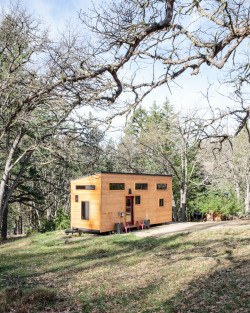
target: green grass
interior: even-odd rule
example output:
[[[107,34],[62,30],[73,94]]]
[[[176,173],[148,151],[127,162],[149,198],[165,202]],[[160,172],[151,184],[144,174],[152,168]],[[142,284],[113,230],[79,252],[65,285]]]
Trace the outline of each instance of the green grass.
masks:
[[[249,312],[249,241],[249,226],[224,230],[208,231],[170,235],[158,238],[151,237],[137,238],[134,234],[105,236],[83,235],[66,236],[63,232],[53,232],[20,239],[10,240],[0,245],[0,312],[87,312],[225,312]],[[67,238],[69,243],[65,244]]]

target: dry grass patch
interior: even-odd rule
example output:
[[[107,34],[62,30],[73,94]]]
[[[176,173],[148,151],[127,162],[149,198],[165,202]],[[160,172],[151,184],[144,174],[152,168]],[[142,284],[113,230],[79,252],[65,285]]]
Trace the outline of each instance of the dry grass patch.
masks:
[[[67,237],[62,232],[48,233],[5,244],[0,247],[1,268],[0,283],[3,289],[7,287],[20,288],[42,288],[58,291],[56,295],[49,305],[45,305],[41,308],[37,307],[35,299],[33,309],[42,311],[46,307],[54,312],[122,312],[236,312],[249,312],[249,227],[241,227],[228,230],[206,231],[192,233],[176,234],[158,238],[149,237],[143,238],[138,238],[133,235],[94,236],[88,235]],[[68,237],[69,243],[63,244]]]

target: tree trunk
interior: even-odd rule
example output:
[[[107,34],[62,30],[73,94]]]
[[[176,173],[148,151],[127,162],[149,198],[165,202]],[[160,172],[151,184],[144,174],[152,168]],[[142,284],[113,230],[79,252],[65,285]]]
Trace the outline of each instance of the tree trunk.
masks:
[[[172,209],[174,221],[177,222],[178,221],[178,217],[176,204],[173,193],[172,191]]]
[[[248,216],[250,212],[250,208],[249,204],[250,200],[250,178],[248,174],[246,177],[246,184],[245,199],[245,214]]]
[[[22,234],[22,220],[21,209],[21,205],[22,204],[18,203],[18,214],[17,229],[17,234]]]
[[[186,221],[186,192],[185,188],[182,188],[181,186],[180,193],[180,207],[181,217],[181,221],[184,222]]]
[[[4,211],[2,219],[2,223],[1,234],[2,239],[7,239],[7,233],[8,223],[7,225],[8,217],[8,206],[7,206]]]
[[[41,220],[39,212],[36,208],[35,210],[37,217],[39,230],[41,227]]]
[[[23,135],[20,131],[13,143],[11,148],[10,148],[8,156],[6,160],[4,169],[0,185],[0,228],[2,224],[2,220],[5,209],[7,209],[7,203],[5,203],[5,194],[7,183],[8,178],[11,170],[13,166],[11,163],[13,159],[13,157],[19,142]]]

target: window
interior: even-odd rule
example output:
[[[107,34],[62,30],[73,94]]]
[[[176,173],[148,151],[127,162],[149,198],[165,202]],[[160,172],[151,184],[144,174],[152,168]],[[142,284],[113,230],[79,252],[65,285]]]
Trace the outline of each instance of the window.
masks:
[[[137,183],[135,185],[135,189],[138,190],[147,190],[148,188],[148,184],[143,184],[139,183],[141,184]]]
[[[95,190],[95,185],[76,185],[76,190]]]
[[[123,183],[110,183],[110,190],[125,190],[125,184]]]
[[[140,196],[135,196],[135,204],[140,204]]]
[[[157,190],[166,190],[167,188],[167,184],[157,184]]]
[[[85,220],[89,220],[89,201],[83,201],[85,202],[81,202],[81,219]]]
[[[75,202],[78,202],[79,200],[79,196],[77,195],[75,195]]]
[[[159,199],[159,206],[164,206],[164,199]]]

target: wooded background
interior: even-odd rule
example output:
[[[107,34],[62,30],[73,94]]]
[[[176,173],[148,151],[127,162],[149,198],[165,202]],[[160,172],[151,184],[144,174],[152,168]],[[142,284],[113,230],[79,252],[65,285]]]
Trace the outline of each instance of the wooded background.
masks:
[[[7,230],[18,234],[35,230],[43,231],[67,227],[69,219],[69,182],[72,178],[102,170],[139,173],[173,174],[173,219],[184,221],[191,218],[194,212],[220,212],[226,216],[235,215],[244,216],[249,214],[250,146],[248,85],[249,81],[249,8],[246,1],[236,0],[206,1],[142,0],[121,0],[107,3],[86,12],[81,12],[79,18],[85,37],[71,29],[57,40],[51,39],[47,30],[20,5],[10,5],[7,10],[2,8],[0,23],[0,223],[3,238],[7,237]],[[197,110],[187,115],[176,111],[174,103],[154,103],[147,109],[140,105],[146,96],[154,89],[165,84],[171,90],[171,84],[186,71],[195,76],[205,72],[208,66],[224,73],[224,80],[219,83],[228,86],[224,107],[214,107],[208,89],[206,95],[208,105],[206,112]],[[104,134],[112,123],[114,117],[126,114],[127,123],[120,140],[113,141]],[[142,78],[146,70],[151,78]],[[127,76],[127,68],[132,69]]]

